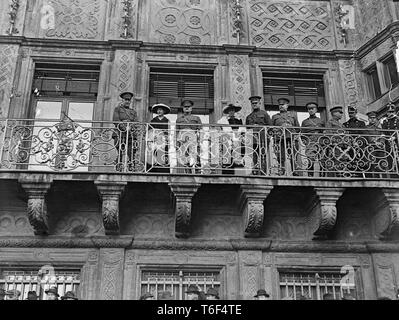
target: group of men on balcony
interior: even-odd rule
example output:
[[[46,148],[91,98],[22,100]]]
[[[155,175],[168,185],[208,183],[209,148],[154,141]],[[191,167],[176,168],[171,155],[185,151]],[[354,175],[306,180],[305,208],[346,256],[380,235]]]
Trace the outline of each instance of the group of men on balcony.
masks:
[[[317,116],[318,106],[317,102],[309,102],[305,105],[310,116],[300,125],[297,118],[288,112],[290,101],[286,98],[278,98],[279,112],[271,117],[261,106],[262,97],[258,96],[249,97],[253,111],[245,119],[245,127],[251,130],[252,134],[251,151],[252,173],[266,172],[266,164],[272,162],[269,149],[273,149],[275,161],[278,165],[280,175],[284,174],[288,163],[292,166],[292,171],[296,171],[298,164],[294,154],[302,155],[302,162],[306,163],[307,171],[314,171],[317,166],[328,164],[327,157],[332,159],[328,165],[336,168],[331,170],[336,172],[339,166],[336,159],[338,149],[340,156],[349,156],[352,152],[352,160],[365,161],[369,160],[368,156],[355,154],[336,139],[329,139],[327,151],[323,149],[323,157],[320,156],[320,141],[318,135],[323,134],[335,135],[339,132],[352,136],[357,135],[367,135],[372,136],[388,134],[386,130],[399,130],[399,119],[393,104],[387,104],[387,118],[380,127],[376,112],[367,113],[369,120],[369,125],[357,118],[357,109],[353,106],[348,107],[349,121],[341,123],[344,111],[342,106],[335,106],[330,109],[331,117],[326,123]],[[176,120],[176,136],[175,143],[178,156],[178,166],[187,167],[197,167],[200,162],[200,152],[202,123],[200,117],[192,114],[194,102],[190,100],[184,100],[181,105],[182,109]],[[118,132],[114,132],[113,137],[118,155],[117,163],[122,163],[122,154],[127,153],[129,166],[134,166],[136,151],[134,147],[137,138],[137,130],[128,130],[126,126],[134,129],[134,123],[138,122],[137,112],[133,109],[132,100],[135,94],[128,92],[124,92],[119,96],[124,100],[114,110],[113,120]],[[234,133],[236,138],[240,137],[239,141],[235,146],[236,160],[238,156],[242,161],[235,161],[230,153],[228,160],[223,162],[223,167],[231,169],[244,166],[245,156],[245,147],[243,141],[245,137],[243,121],[235,115],[243,108],[232,103],[223,108],[224,116],[216,123],[222,126],[222,131],[229,134]],[[150,121],[151,128],[158,131],[158,135],[153,139],[162,140],[163,150],[157,150],[155,163],[169,164],[169,138],[168,131],[170,122],[166,115],[171,112],[171,108],[165,104],[159,103],[151,107],[150,111],[157,115]],[[384,142],[384,147],[374,138],[367,137],[368,142],[373,143],[374,147],[378,146],[379,151],[373,152],[373,157],[380,155],[393,145],[388,145]],[[228,141],[231,149],[232,141],[238,140],[233,138]],[[273,147],[269,147],[272,139]],[[302,139],[297,139],[300,134]]]

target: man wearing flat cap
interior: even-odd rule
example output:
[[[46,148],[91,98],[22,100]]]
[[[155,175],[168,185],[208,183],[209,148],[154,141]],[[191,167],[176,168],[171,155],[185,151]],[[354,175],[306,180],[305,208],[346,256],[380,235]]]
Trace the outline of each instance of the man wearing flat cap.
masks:
[[[257,291],[256,295],[254,295],[255,300],[269,300],[270,296],[266,291],[267,290],[261,289]]]
[[[389,130],[399,130],[399,118],[396,113],[396,108],[394,104],[390,103],[389,102],[386,106],[387,110],[387,118],[383,121],[382,125],[382,129]],[[391,134],[389,133],[391,132],[387,131],[388,134]]]
[[[311,176],[320,176],[320,159],[319,148],[318,144],[319,134],[323,132],[323,128],[325,125],[323,120],[317,117],[318,105],[316,102],[309,102],[305,105],[309,114],[309,117],[303,121],[301,125],[302,128],[301,133],[302,143],[305,144],[305,154],[307,159],[305,162],[305,168],[309,170],[308,174]]]
[[[36,291],[29,291],[27,295],[26,301],[27,300],[39,300],[37,295]]]
[[[115,126],[115,130],[112,136],[114,140],[115,147],[118,154],[116,167],[118,172],[123,170],[123,159],[127,157],[129,171],[133,170],[137,150],[134,149],[134,141],[137,140],[137,127],[132,123],[138,122],[138,118],[137,113],[132,106],[134,94],[130,92],[124,92],[119,95],[122,100],[114,110],[113,117],[113,121]]]
[[[261,97],[257,95],[249,97],[253,111],[246,118],[245,124],[247,125],[249,130],[252,130],[253,136],[253,158],[252,156],[254,170],[253,171],[254,174],[260,174],[261,171],[266,172],[266,166],[267,157],[266,142],[267,130],[265,126],[271,126],[271,119],[269,115],[265,110],[261,110]]]
[[[332,128],[329,130],[324,130],[325,133],[336,133],[338,129],[342,129],[343,127],[342,123],[339,121],[342,119],[343,115],[343,107],[341,106],[335,106],[330,109],[331,119],[329,119],[326,123],[325,127],[328,128]]]
[[[171,107],[161,103],[159,103],[154,105],[150,108],[152,113],[157,115],[150,121],[149,140],[151,145],[148,149],[150,153],[148,158],[149,164],[152,167],[151,172],[167,172],[169,169],[161,167],[166,167],[169,163],[169,126],[170,120],[165,116],[171,112]]]
[[[286,153],[286,149],[290,149],[295,147],[296,152],[292,152],[291,155],[295,157],[295,153],[297,153],[299,146],[298,142],[292,134],[298,131],[297,129],[285,129],[291,127],[299,127],[299,123],[296,117],[293,116],[288,113],[289,103],[291,102],[286,98],[282,97],[278,99],[279,110],[278,114],[273,115],[272,120],[272,125],[276,127],[281,127],[284,129],[274,129],[274,143],[278,146],[277,155],[277,159],[279,163],[279,173],[284,174],[287,170],[286,165],[291,163],[288,158],[290,156]],[[292,145],[295,139],[295,146]],[[285,133],[285,140],[283,137]]]
[[[183,100],[181,104],[184,112],[176,120],[177,139],[176,143],[177,151],[178,172],[183,173],[196,173],[196,168],[200,168],[200,158],[199,160],[200,150],[201,134],[202,122],[200,118],[192,113],[194,102],[190,100]]]
[[[57,287],[51,287],[51,288],[45,291],[46,295],[47,295],[47,299],[45,300],[53,300],[51,301],[59,300],[59,296]]]
[[[187,295],[187,300],[199,300],[199,288],[195,285],[189,285],[189,286],[186,292],[185,292]]]

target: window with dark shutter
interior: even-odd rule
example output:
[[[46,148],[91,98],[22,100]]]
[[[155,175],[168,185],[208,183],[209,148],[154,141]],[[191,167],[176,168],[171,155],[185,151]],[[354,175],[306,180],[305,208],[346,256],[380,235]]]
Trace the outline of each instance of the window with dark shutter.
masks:
[[[373,100],[374,100],[380,97],[382,93],[380,84],[376,65],[375,64],[367,70],[365,72],[367,76],[367,81],[369,89],[370,94]]]
[[[165,68],[150,68],[150,91],[149,95],[150,105],[157,103],[164,103],[171,107],[174,112],[179,108],[182,101],[186,99],[192,100],[194,102],[193,113],[204,114],[209,114],[214,108],[214,79],[213,70],[189,69],[185,70]]]
[[[399,82],[399,80],[397,68],[394,56],[390,55],[388,58],[383,61],[382,62],[384,66],[384,74],[386,82],[389,87],[393,87],[397,85]]]
[[[309,102],[317,102],[320,108],[326,107],[324,90],[323,75],[305,74],[289,74],[264,72],[263,75],[264,94],[265,104],[268,107],[277,107],[278,104],[277,99],[282,98],[280,97],[289,98],[291,106],[303,108]]]

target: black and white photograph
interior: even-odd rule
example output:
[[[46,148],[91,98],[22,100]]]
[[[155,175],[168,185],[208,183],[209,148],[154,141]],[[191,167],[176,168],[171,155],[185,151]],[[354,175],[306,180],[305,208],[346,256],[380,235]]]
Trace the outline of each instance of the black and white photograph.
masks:
[[[141,319],[218,319],[258,319],[264,306],[278,300],[283,309],[295,300],[356,300],[399,300],[399,0],[0,0],[0,300],[59,300],[58,305],[86,301],[133,301],[148,314]]]

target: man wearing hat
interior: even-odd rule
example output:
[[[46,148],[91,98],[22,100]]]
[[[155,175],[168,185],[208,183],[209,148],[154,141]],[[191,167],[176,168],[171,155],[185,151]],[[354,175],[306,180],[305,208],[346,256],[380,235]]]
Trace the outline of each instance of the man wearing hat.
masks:
[[[255,296],[254,295],[255,300],[269,300],[270,295],[265,291],[267,290],[261,289],[259,290],[258,290]]]
[[[296,117],[293,116],[288,113],[289,103],[290,103],[289,99],[282,97],[277,100],[279,105],[279,113],[272,116],[272,125],[278,127],[283,127],[284,130],[274,129],[274,139],[275,143],[279,146],[277,154],[277,159],[280,166],[279,170],[280,174],[284,174],[288,168],[286,168],[286,162],[288,154],[286,153],[286,149],[290,149],[294,138],[292,134],[298,130],[293,129],[284,129],[288,127],[299,127],[299,123]],[[295,150],[298,152],[299,145],[295,138]],[[285,134],[285,139],[281,137],[284,132]],[[292,156],[296,157],[295,156],[295,152],[292,152]],[[290,162],[288,160],[288,165]]]
[[[114,110],[113,117],[114,124],[116,128],[112,136],[114,140],[115,147],[118,153],[117,160],[117,170],[122,172],[123,164],[123,158],[127,156],[128,158],[129,170],[133,169],[135,157],[137,152],[134,148],[134,140],[137,140],[137,127],[131,123],[138,122],[137,112],[132,107],[134,94],[130,92],[122,92],[119,97],[123,100]]]
[[[217,300],[221,299],[219,297],[218,291],[214,288],[209,288],[207,291],[206,296],[206,300]]]
[[[253,134],[253,163],[255,170],[252,172],[255,174],[260,174],[261,169],[264,173],[266,169],[266,157],[267,153],[266,146],[266,138],[267,134],[265,126],[270,126],[272,122],[270,116],[265,110],[261,110],[261,97],[256,95],[249,98],[253,111],[246,118],[245,124],[252,130]],[[260,153],[262,149],[264,152]]]
[[[154,300],[154,297],[151,293],[147,292],[142,295],[141,296],[139,300]]]
[[[156,168],[159,167],[163,167],[167,166],[169,162],[169,158],[168,154],[169,150],[168,146],[169,146],[168,138],[169,120],[165,115],[169,114],[171,111],[170,107],[162,103],[158,103],[151,107],[151,112],[158,115],[151,120],[151,123],[150,129],[154,129],[149,132],[149,140],[152,141],[152,147],[148,148],[150,153],[148,158],[150,166],[156,166],[150,170],[153,172],[164,172],[169,170],[162,168]]]
[[[58,300],[59,296],[57,287],[51,287],[51,288],[45,291],[45,292],[47,296],[47,300]]]
[[[235,172],[230,169],[243,166],[243,158],[245,154],[245,147],[242,143],[245,136],[243,135],[244,129],[242,120],[237,118],[236,115],[237,112],[241,111],[242,107],[231,103],[223,108],[223,112],[224,116],[216,123],[223,125],[222,130],[224,132],[222,140],[220,139],[222,145],[221,146],[223,149],[221,155],[223,155],[222,166],[227,169],[222,171],[224,172],[222,173],[231,174]]]
[[[189,286],[186,292],[187,296],[187,300],[199,300],[199,288],[195,285],[189,285]]]
[[[67,291],[69,292],[66,292],[64,296],[61,297],[61,300],[78,300],[78,299],[75,294],[75,293],[71,291]]]
[[[38,297],[36,291],[29,291],[27,295],[27,299],[25,300],[38,300]]]
[[[335,106],[330,109],[331,117],[326,123],[325,127],[328,128],[332,128],[329,130],[324,130],[325,133],[337,133],[337,131],[335,130],[341,129],[344,127],[343,126],[340,122],[343,116],[343,107],[341,106]]]
[[[362,120],[357,119],[357,110],[355,107],[349,106],[348,108],[349,120],[343,124],[344,127],[350,129],[354,129],[358,128],[360,129],[364,129],[366,126],[365,122],[361,121]],[[350,130],[349,133],[356,134],[360,134],[365,133],[361,130]]]
[[[399,130],[399,118],[396,113],[396,108],[394,104],[390,103],[389,102],[386,106],[387,110],[387,118],[383,121],[382,125],[382,129],[389,130]],[[387,134],[390,135],[393,133],[388,131]]]
[[[301,137],[302,141],[305,145],[305,153],[307,158],[306,167],[309,171],[309,176],[319,176],[320,172],[320,155],[318,152],[318,142],[319,136],[317,135],[323,132],[323,128],[325,125],[323,120],[317,117],[318,105],[316,102],[309,102],[305,105],[310,116],[302,122],[301,127],[303,128],[301,131],[303,135]]]
[[[200,167],[200,161],[199,157],[200,153],[200,133],[202,122],[198,116],[192,115],[192,113],[194,102],[190,100],[184,100],[181,104],[183,110],[183,114],[177,118],[176,122],[177,136],[176,147],[177,145],[177,160],[179,169],[178,172],[183,173],[195,173],[195,168]],[[186,167],[183,170],[182,167]]]

